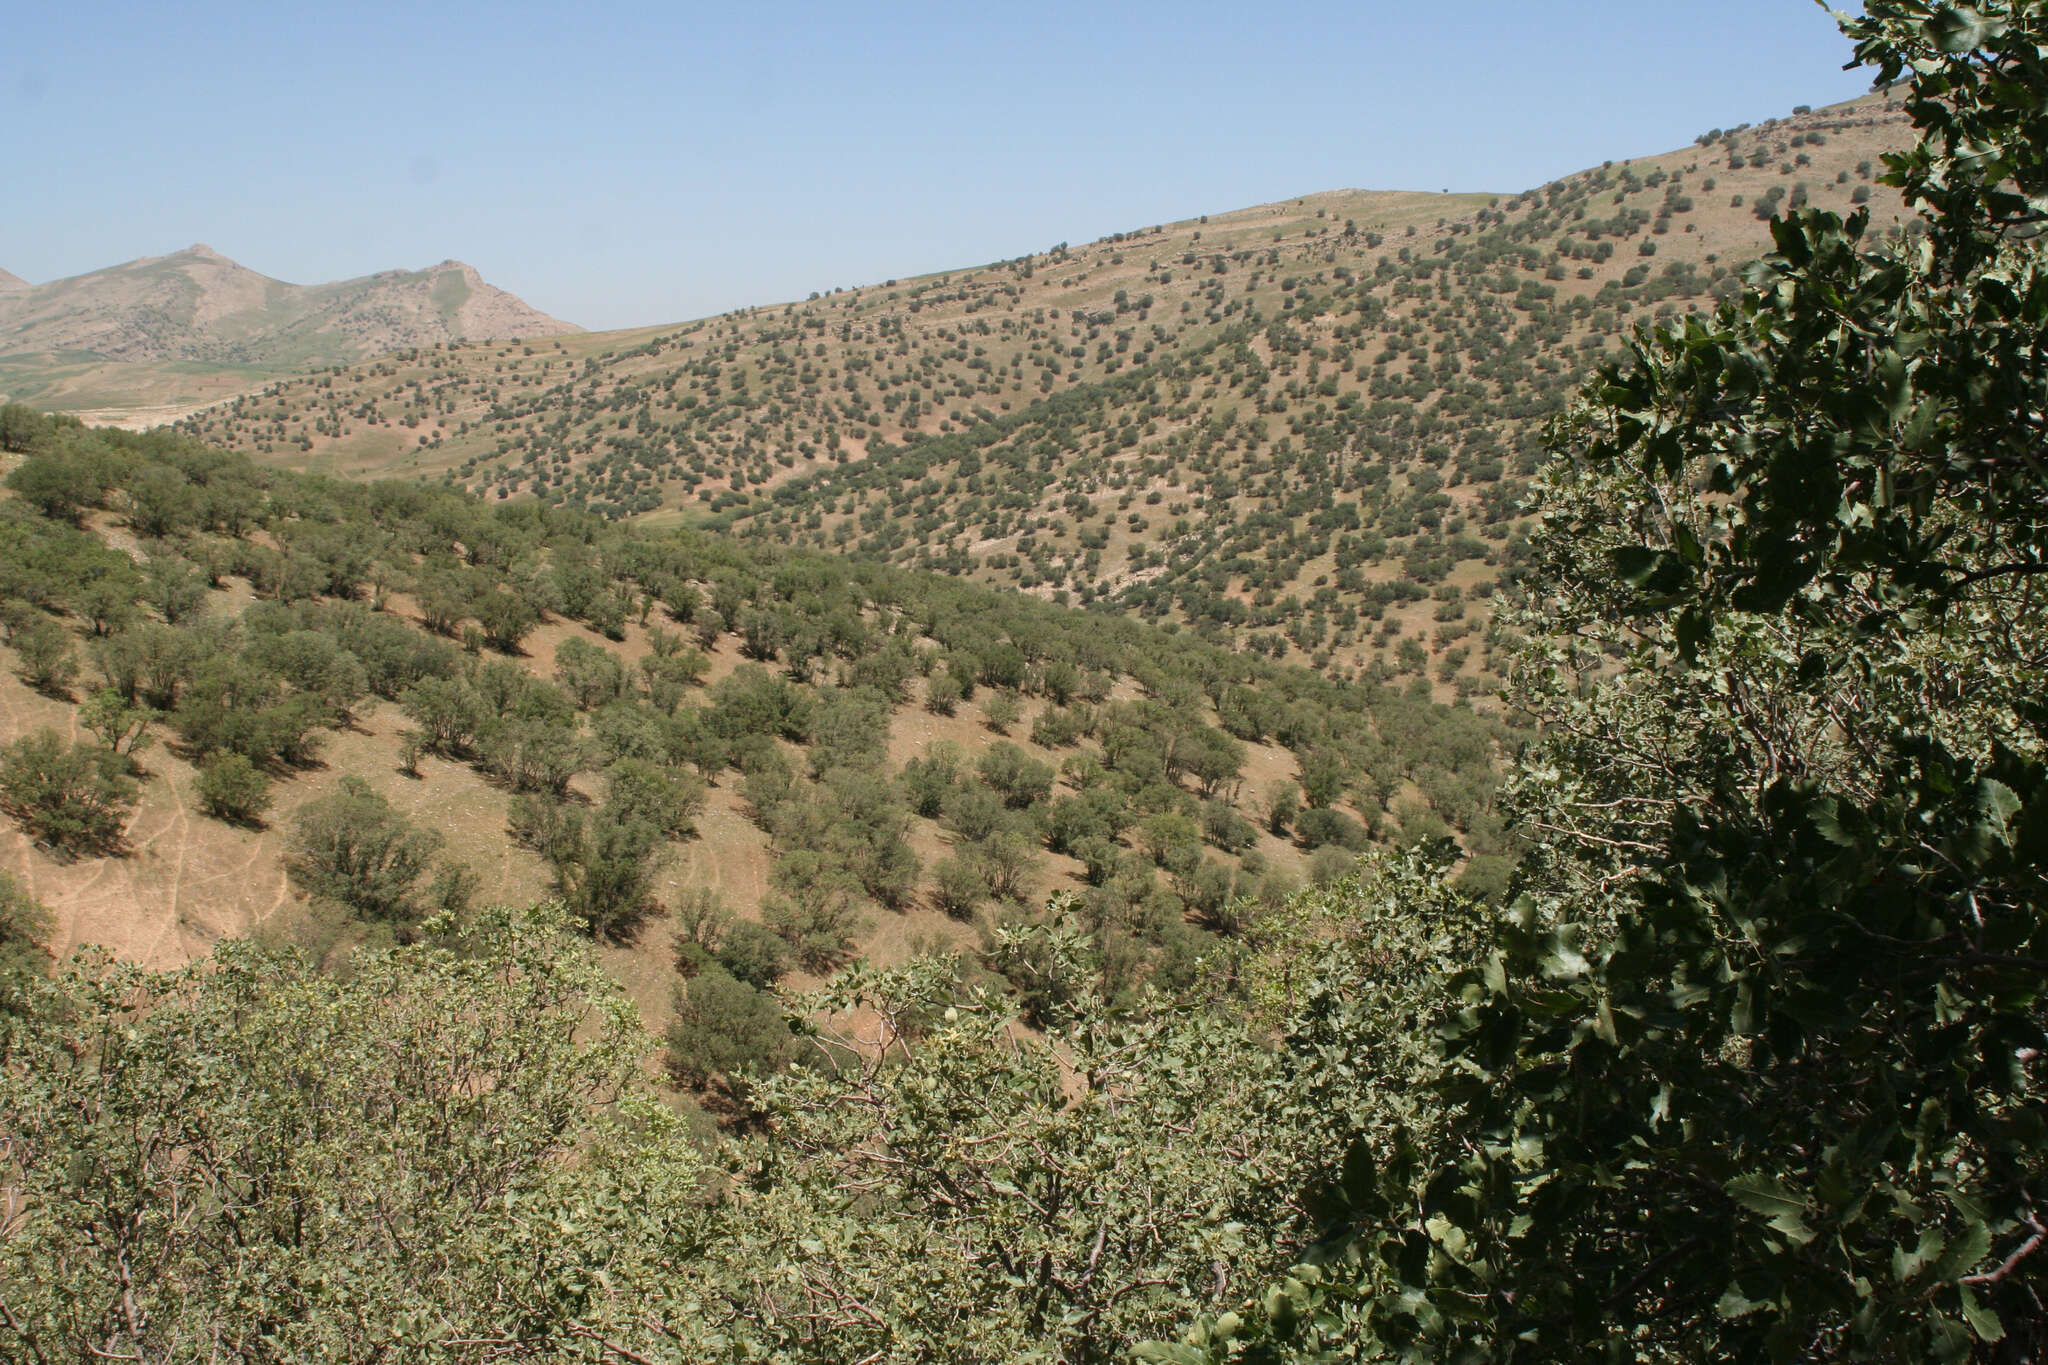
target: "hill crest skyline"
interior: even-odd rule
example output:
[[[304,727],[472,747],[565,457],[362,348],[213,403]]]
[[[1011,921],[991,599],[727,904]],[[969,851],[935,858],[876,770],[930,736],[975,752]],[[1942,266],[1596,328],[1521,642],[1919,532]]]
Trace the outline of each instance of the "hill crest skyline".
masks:
[[[271,277],[240,263],[202,241],[164,255],[142,257],[37,285],[11,275],[0,283],[0,357],[92,358],[120,362],[196,362],[290,369],[368,357],[397,348],[445,341],[515,339],[582,331],[485,281],[475,267],[451,258],[421,269],[395,269],[307,286]]]
[[[0,289],[19,288],[37,288],[95,276],[111,271],[186,259],[218,263],[249,271],[277,282],[303,288],[318,288],[364,280],[396,278],[431,270],[459,268],[481,277],[476,267],[454,256],[417,269],[398,267],[326,282],[320,285],[305,286],[273,276],[266,275],[202,240],[159,255],[143,255],[92,270],[36,282],[0,267]]]

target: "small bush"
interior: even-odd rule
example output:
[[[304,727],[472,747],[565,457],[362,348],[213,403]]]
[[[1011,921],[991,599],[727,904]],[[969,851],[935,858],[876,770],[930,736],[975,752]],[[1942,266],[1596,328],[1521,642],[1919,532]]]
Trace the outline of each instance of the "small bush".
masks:
[[[1214,845],[1228,852],[1237,852],[1253,847],[1258,839],[1257,829],[1228,802],[1220,798],[1212,798],[1204,803],[1202,809],[1202,827],[1204,837]]]
[[[937,864],[934,869],[934,884],[931,896],[933,907],[949,917],[960,920],[970,919],[986,893],[986,881],[983,871],[972,860],[955,855]]]
[[[357,777],[344,777],[337,792],[309,804],[298,814],[286,862],[289,875],[310,893],[342,904],[366,920],[408,923],[423,913],[414,888],[443,841],[437,832],[413,829],[388,803]]]
[[[1293,782],[1276,782],[1269,787],[1266,796],[1267,826],[1270,832],[1277,836],[1285,836],[1300,814],[1300,793]]]
[[[1332,846],[1346,850],[1360,850],[1367,844],[1366,832],[1359,823],[1343,813],[1327,807],[1322,807],[1303,812],[1296,824],[1296,834],[1302,845],[1310,850]]]
[[[707,966],[676,992],[675,1015],[665,1034],[667,1071],[679,1086],[702,1090],[721,1080],[727,1093],[737,1099],[745,1094],[739,1078],[746,1072],[774,1070],[786,1062],[796,1047],[782,1010],[774,997],[734,977],[720,966]]]
[[[777,935],[763,925],[747,920],[734,920],[728,925],[714,954],[715,962],[736,979],[764,991],[789,969],[792,955],[789,946]]]
[[[799,964],[813,972],[829,971],[845,961],[865,923],[850,893],[835,890],[795,897],[771,896],[763,903],[761,912],[764,924],[788,943]]]
[[[255,822],[271,805],[270,778],[241,754],[227,753],[218,756],[201,771],[196,785],[203,808],[207,814],[231,823],[249,824]]]
[[[998,734],[1004,734],[1019,721],[1023,710],[1015,695],[1006,691],[999,691],[987,699],[983,704],[984,719],[988,728]]]
[[[1317,849],[1310,860],[1308,874],[1312,883],[1319,886],[1329,885],[1347,875],[1356,864],[1357,858],[1353,852],[1339,845],[1331,844]]]
[[[73,652],[71,636],[63,627],[45,618],[36,618],[14,632],[12,643],[18,658],[18,674],[27,685],[42,693],[54,695],[64,693],[78,673],[78,664]]]

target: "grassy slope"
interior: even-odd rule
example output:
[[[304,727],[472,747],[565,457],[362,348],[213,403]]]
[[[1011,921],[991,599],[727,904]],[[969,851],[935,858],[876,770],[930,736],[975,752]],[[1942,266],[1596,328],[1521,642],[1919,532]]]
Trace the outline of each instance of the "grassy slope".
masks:
[[[176,410],[155,420],[168,421],[278,379],[280,367],[220,366],[188,361],[141,363],[110,361],[88,352],[62,352],[0,357],[0,393],[43,410],[81,414],[101,410],[143,411]]]

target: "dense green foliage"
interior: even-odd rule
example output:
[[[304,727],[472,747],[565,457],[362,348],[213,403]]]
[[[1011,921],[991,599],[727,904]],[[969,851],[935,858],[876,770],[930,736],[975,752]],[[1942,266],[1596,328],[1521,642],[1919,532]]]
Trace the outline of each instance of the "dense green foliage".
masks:
[[[2036,1359],[2048,1342],[2040,1293],[2048,1162],[2043,985],[2048,983],[2048,721],[2037,694],[2048,546],[2038,428],[2048,276],[2033,236],[2048,193],[2037,93],[2048,84],[2048,12],[2034,3],[1955,7],[1873,3],[1848,29],[1883,80],[1911,70],[1921,147],[1888,162],[1887,178],[1927,212],[1924,240],[1873,248],[1860,221],[1807,210],[1773,225],[1779,249],[1716,317],[1642,337],[1559,431],[1567,454],[1546,502],[1544,644],[1532,658],[1525,694],[1557,736],[1552,769],[1533,772],[1523,809],[1546,838],[1488,964],[1453,981],[1432,1118],[1397,1162],[1345,1173],[1341,1216],[1315,1260],[1243,1315],[1213,1318],[1152,1359],[1880,1360]]]
[[[796,1007],[802,1033],[751,1021],[745,1000],[713,1004],[698,1022],[721,1031],[720,1064],[800,1062],[747,1087],[754,1125],[704,1158],[641,1089],[638,1024],[556,906],[527,915],[487,911],[460,933],[433,922],[421,943],[356,954],[344,974],[239,941],[185,972],[153,974],[84,959],[43,990],[47,1023],[2,1078],[11,1179],[26,1197],[0,1242],[0,1349],[39,1363],[133,1353],[157,1360],[449,1359],[730,1360],[1105,1361],[1284,1262],[1284,1249],[1312,1225],[1309,1158],[1383,1086],[1414,1080],[1416,984],[1450,969],[1473,945],[1474,915],[1436,879],[1389,862],[1375,874],[1404,908],[1373,919],[1355,880],[1303,899],[1247,963],[1245,1000],[1227,1014],[1197,1003],[1130,1014],[1104,1008],[1089,938],[1070,927],[1005,935],[996,956],[1026,960],[1051,999],[1045,1035],[1017,1029],[1007,999],[963,981],[964,962],[931,957],[888,972],[860,966]],[[711,966],[691,986],[707,1005],[741,983]],[[1267,1046],[1267,1020],[1289,1045]]]
[[[607,1272],[635,1279],[656,1269],[620,1259],[654,1247],[641,1235],[686,1199],[697,1164],[657,1111],[609,1105],[630,1082],[640,1041],[637,1020],[604,990],[594,965],[551,935],[548,920],[489,916],[444,947],[357,954],[346,977],[325,976],[237,941],[194,969],[158,976],[90,960],[71,969],[57,1010],[0,1078],[12,1195],[0,1233],[0,1356],[41,1365],[101,1358],[264,1361],[421,1359],[428,1343],[467,1337],[470,1352],[551,1333],[571,1346],[578,1316]]]

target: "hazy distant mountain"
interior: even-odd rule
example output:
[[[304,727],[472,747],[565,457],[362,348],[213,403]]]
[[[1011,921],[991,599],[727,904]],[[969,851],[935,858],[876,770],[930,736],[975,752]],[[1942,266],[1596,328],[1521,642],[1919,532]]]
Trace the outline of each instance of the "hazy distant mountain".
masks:
[[[446,341],[520,338],[578,332],[580,328],[537,311],[520,299],[484,282],[472,267],[452,260],[418,271],[391,271],[334,283],[306,287],[275,280],[235,263],[203,244],[167,256],[149,257],[68,279],[33,286],[0,270],[0,356],[87,354],[111,360],[134,362],[183,361],[277,367],[340,363],[396,349]]]

